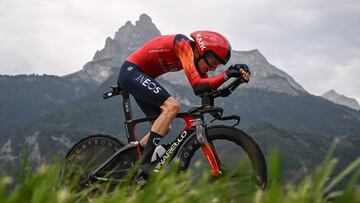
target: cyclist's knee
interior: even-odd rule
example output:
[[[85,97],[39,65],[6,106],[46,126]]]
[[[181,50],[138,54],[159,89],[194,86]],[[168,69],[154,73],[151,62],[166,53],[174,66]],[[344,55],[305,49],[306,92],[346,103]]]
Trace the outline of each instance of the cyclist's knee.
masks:
[[[174,116],[178,113],[180,109],[180,105],[178,101],[174,98],[173,97],[169,97],[164,103],[161,107],[162,110],[167,112],[168,113],[172,114]]]

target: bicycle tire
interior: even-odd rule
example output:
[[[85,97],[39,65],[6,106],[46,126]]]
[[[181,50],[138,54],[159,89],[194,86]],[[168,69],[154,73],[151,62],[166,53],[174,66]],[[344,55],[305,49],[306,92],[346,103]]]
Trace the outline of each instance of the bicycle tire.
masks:
[[[217,142],[226,140],[233,144],[233,146],[239,147],[246,154],[248,158],[251,163],[253,172],[257,180],[257,184],[260,188],[265,189],[267,184],[267,166],[265,157],[260,147],[257,143],[252,137],[242,130],[235,127],[220,125],[208,127],[206,131],[208,140],[211,144],[213,151],[215,148],[217,152],[222,150],[217,146]],[[190,166],[194,164],[194,159],[199,158],[194,156],[197,151],[201,152],[201,148],[196,136],[191,136],[185,143],[178,155],[179,163],[178,172],[183,172],[189,169]],[[224,168],[221,158],[220,159],[220,169],[223,170]],[[229,147],[228,151],[233,151]],[[229,155],[226,156],[233,156],[233,154]]]
[[[73,181],[70,184],[75,184],[73,183],[74,177],[76,181],[75,187],[80,189],[83,187],[82,183],[87,180],[89,173],[91,172],[99,166],[104,162],[119,149],[125,145],[116,138],[112,136],[108,135],[100,134],[91,135],[81,140],[74,145],[65,156],[65,160],[63,170],[63,176],[65,180]],[[128,169],[132,167],[136,161],[133,154],[134,153],[126,152],[119,155],[117,159],[108,164],[102,171],[103,176],[106,177],[118,180],[124,177],[127,173],[113,173],[117,171]]]

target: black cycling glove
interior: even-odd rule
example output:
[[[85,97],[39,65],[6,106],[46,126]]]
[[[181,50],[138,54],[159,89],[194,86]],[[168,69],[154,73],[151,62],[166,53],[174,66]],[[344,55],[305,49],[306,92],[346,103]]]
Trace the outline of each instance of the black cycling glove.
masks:
[[[226,71],[226,80],[232,77],[241,78],[246,82],[248,82],[251,74],[249,68],[246,64],[233,64],[235,65],[231,65]]]

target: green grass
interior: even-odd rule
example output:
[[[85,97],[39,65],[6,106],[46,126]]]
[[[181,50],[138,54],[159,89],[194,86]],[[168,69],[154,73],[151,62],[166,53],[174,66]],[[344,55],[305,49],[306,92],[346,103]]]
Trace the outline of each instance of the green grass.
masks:
[[[360,202],[360,187],[359,183],[360,169],[360,157],[351,164],[343,169],[341,173],[337,174],[332,174],[338,160],[331,158],[334,150],[335,143],[322,163],[310,173],[303,177],[302,181],[295,183],[288,183],[280,180],[281,168],[281,162],[277,152],[273,152],[269,159],[269,174],[270,178],[268,187],[265,191],[255,188],[248,182],[236,177],[236,173],[225,176],[214,180],[205,173],[200,179],[195,182],[188,181],[193,177],[191,172],[177,175],[174,168],[159,173],[152,177],[145,187],[133,186],[129,187],[130,178],[119,185],[110,192],[105,192],[109,190],[109,185],[95,185],[80,192],[74,191],[72,186],[64,185],[59,171],[61,164],[56,163],[49,165],[43,165],[35,170],[30,170],[27,162],[24,160],[22,173],[13,178],[3,174],[0,178],[0,203],[50,203],[85,202],[104,203],[127,202],[200,202],[244,202],[267,203],[303,203],[312,202],[316,203],[331,202],[342,202],[347,203]],[[237,171],[241,171],[242,166],[239,166]]]

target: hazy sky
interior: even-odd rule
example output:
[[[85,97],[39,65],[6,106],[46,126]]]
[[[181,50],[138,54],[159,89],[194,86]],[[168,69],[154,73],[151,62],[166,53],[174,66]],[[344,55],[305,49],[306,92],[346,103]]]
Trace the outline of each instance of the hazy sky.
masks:
[[[84,64],[92,59],[95,51],[104,47],[106,37],[113,37],[118,28],[122,26],[128,20],[135,22],[142,13],[147,13],[152,19],[162,34],[182,33],[187,34],[194,30],[201,29],[210,29],[223,33],[230,41],[234,50],[246,50],[257,49],[266,57],[268,61],[289,74],[308,91],[313,94],[318,95],[333,89],[342,94],[360,99],[360,0],[245,0],[197,1],[181,0],[177,1],[161,0],[157,1],[141,0],[78,0],[74,1],[66,0],[0,0],[0,74],[20,74],[41,73],[60,75],[68,74],[81,69]]]

